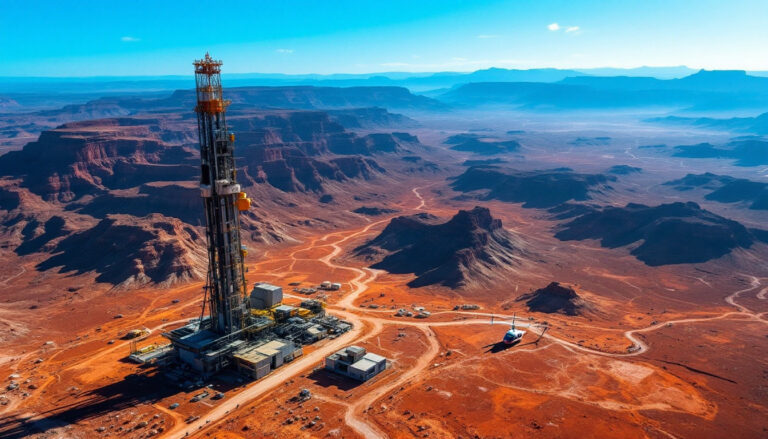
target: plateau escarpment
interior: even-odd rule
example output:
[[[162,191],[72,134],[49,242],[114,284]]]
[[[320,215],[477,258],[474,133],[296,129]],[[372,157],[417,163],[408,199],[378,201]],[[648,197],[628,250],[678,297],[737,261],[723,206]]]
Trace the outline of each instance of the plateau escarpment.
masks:
[[[519,142],[515,140],[500,140],[494,137],[483,136],[472,133],[465,133],[451,136],[444,141],[445,144],[451,145],[452,150],[468,152],[479,155],[493,155],[513,152],[519,150],[521,146]]]
[[[477,207],[471,210],[461,210],[446,223],[431,215],[421,214],[394,218],[376,238],[355,249],[355,255],[375,262],[371,267],[399,274],[413,273],[417,277],[407,284],[411,287],[419,287],[436,284],[452,287],[461,287],[498,281],[517,269],[521,265],[526,254],[522,240],[503,228],[500,220],[493,218],[487,208]]]
[[[0,171],[4,175],[21,179],[21,186],[49,201],[69,202],[85,195],[103,193],[111,189],[122,189],[157,180],[190,180],[197,176],[198,170],[194,163],[195,152],[190,148],[166,143],[153,133],[150,122],[146,125],[127,125],[124,119],[118,122],[107,120],[89,124],[81,123],[63,125],[55,130],[43,132],[38,140],[27,144],[22,150],[10,152],[0,157]]]
[[[768,164],[768,141],[756,138],[756,139],[735,140],[724,145],[718,146],[708,143],[704,143],[692,145],[681,145],[674,148],[673,156],[677,157],[696,158],[705,158],[728,159],[735,160],[735,164],[739,166],[759,166]]]
[[[758,210],[768,210],[768,183],[709,173],[689,174],[682,178],[664,183],[665,186],[670,186],[679,191],[688,191],[699,188],[709,190],[704,199],[725,203],[734,203],[741,202],[749,205],[749,209]]]
[[[39,271],[57,268],[66,275],[96,272],[96,281],[126,286],[150,283],[165,285],[199,278],[195,253],[189,253],[200,245],[195,234],[204,221],[199,185],[199,155],[195,142],[197,128],[193,119],[164,113],[160,114],[71,122],[43,132],[37,140],[0,157],[0,170],[6,177],[0,185],[0,238],[4,247],[14,250],[17,255],[34,259]],[[417,137],[403,132],[357,134],[349,131],[325,111],[233,111],[229,120],[236,133],[238,180],[254,200],[254,209],[241,215],[242,232],[245,243],[274,243],[292,239],[291,235],[308,224],[304,212],[291,212],[307,197],[329,201],[346,192],[343,185],[390,175],[378,160],[401,165],[403,155],[423,148]],[[384,109],[361,112],[373,123],[399,119]],[[114,257],[89,245],[113,240],[121,245]],[[362,110],[341,109],[337,115],[351,125]],[[94,257],[78,253],[78,248],[88,250]],[[120,267],[116,262],[120,257],[128,261]],[[275,209],[283,211],[287,215],[274,215]]]
[[[347,131],[324,112],[312,111],[284,111],[278,112],[250,114],[231,118],[233,127],[238,128],[238,153],[242,156],[246,182],[253,184],[267,183],[285,192],[324,192],[326,182],[342,182],[352,179],[370,180],[387,172],[372,156],[383,154],[403,154],[422,147],[417,137],[404,133],[372,133],[361,135]]]
[[[609,173],[619,175],[627,175],[637,173],[642,173],[642,168],[625,165],[615,165],[610,167],[606,172]]]
[[[369,107],[365,108],[342,109],[336,110],[326,110],[332,119],[348,129],[370,129],[393,128],[401,129],[418,127],[419,123],[415,120],[401,114],[389,112],[385,108],[375,107]]]
[[[233,87],[226,90],[227,96],[232,102],[232,110],[239,110],[245,108],[278,109],[328,109],[374,107],[414,110],[443,110],[448,107],[439,101],[423,96],[412,94],[407,88],[401,87],[374,86],[366,87],[277,86],[273,87],[255,86],[253,87]],[[160,101],[156,105],[172,102],[183,108],[194,108],[195,94],[190,90],[178,90],[164,102]]]
[[[728,254],[735,249],[751,247],[758,239],[755,234],[739,223],[725,218],[700,208],[695,202],[684,203],[679,202],[654,206],[630,203],[623,207],[583,207],[580,212],[574,212],[577,216],[561,226],[554,237],[564,241],[592,239],[600,240],[601,247],[615,248],[633,245],[629,253],[649,266],[705,262]]]
[[[472,166],[462,174],[455,178],[451,185],[453,189],[460,192],[471,193],[478,191],[475,195],[481,199],[488,200],[494,199],[502,201],[523,203],[523,207],[538,208],[552,207],[570,200],[588,200],[592,192],[610,190],[609,182],[616,181],[616,177],[599,174],[581,174],[565,168],[535,171],[522,171],[492,166]]]

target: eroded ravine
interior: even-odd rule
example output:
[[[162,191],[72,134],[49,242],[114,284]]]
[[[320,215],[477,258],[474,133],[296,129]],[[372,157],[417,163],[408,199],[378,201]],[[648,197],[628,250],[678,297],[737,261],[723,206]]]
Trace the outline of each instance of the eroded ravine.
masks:
[[[365,418],[363,411],[393,390],[416,378],[430,365],[433,358],[439,353],[440,343],[432,328],[463,325],[490,324],[490,313],[458,311],[453,313],[460,315],[476,316],[481,318],[436,322],[406,321],[386,316],[387,310],[356,312],[354,303],[378,276],[378,270],[357,267],[337,262],[336,258],[342,253],[344,243],[369,233],[373,228],[386,222],[391,218],[386,218],[351,232],[333,232],[312,240],[289,254],[286,260],[292,270],[296,261],[303,259],[296,256],[299,252],[327,248],[332,251],[317,260],[332,269],[350,271],[356,275],[348,282],[352,289],[336,303],[328,306],[329,310],[354,324],[353,330],[314,351],[302,360],[277,370],[217,407],[205,417],[188,425],[177,425],[163,437],[178,438],[197,432],[205,425],[209,428],[241,405],[247,404],[307,369],[308,365],[321,362],[324,357],[343,346],[378,336],[386,325],[394,325],[415,327],[424,333],[428,342],[428,348],[419,356],[414,364],[394,380],[388,380],[352,403],[345,403],[346,409],[344,419],[345,423],[363,437],[382,438],[386,437],[385,433]],[[629,352],[608,352],[583,346],[560,338],[550,333],[543,334],[543,338],[568,349],[591,355],[620,358],[637,356],[648,352],[651,347],[636,335],[653,332],[670,325],[712,321],[737,317],[755,319],[765,323],[761,314],[757,314],[735,302],[739,295],[762,287],[760,278],[752,276],[750,287],[735,291],[724,300],[739,310],[727,312],[707,317],[678,319],[658,323],[647,327],[625,331],[622,335],[634,345]],[[426,202],[417,187],[412,190],[419,203],[413,210],[422,210],[426,208]],[[511,315],[493,314],[496,322],[500,319],[512,319]],[[763,299],[765,294],[765,288],[758,293],[758,298]],[[533,327],[528,323],[518,323],[519,327]],[[274,263],[280,259],[272,259],[268,262]]]

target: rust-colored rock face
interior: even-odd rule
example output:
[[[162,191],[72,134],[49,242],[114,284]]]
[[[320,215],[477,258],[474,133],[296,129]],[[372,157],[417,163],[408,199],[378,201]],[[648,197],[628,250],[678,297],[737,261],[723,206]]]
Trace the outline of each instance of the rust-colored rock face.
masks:
[[[214,386],[208,399],[189,401],[202,390],[180,389],[168,376],[195,383],[189,372],[126,361],[132,341],[141,349],[168,342],[160,334],[201,317],[207,267],[193,93],[184,90],[154,99],[118,96],[32,112],[0,98],[0,352],[1,438],[195,438],[244,439],[255,437],[384,438],[388,437],[683,438],[764,437],[766,430],[765,364],[768,311],[768,252],[762,167],[711,156],[729,145],[759,153],[762,139],[733,139],[746,133],[715,133],[720,122],[670,131],[627,114],[572,118],[565,112],[446,108],[397,88],[264,87],[226,90],[228,123],[234,128],[237,180],[253,204],[240,214],[247,283],[266,282],[283,287],[285,304],[296,305],[310,297],[324,302],[326,313],[351,321],[352,330],[303,347],[303,354],[253,383],[230,372],[203,384]],[[318,368],[327,356],[352,344],[389,359],[387,370],[360,384]],[[706,159],[679,156],[683,142],[709,154]],[[314,290],[325,280],[341,285],[337,291]],[[507,337],[513,318],[521,339]],[[754,118],[735,118],[740,127]],[[137,328],[143,337],[127,340]]]
[[[96,281],[109,283],[121,288],[133,288],[150,283],[161,286],[198,279],[206,274],[207,260],[200,232],[177,219],[154,214],[145,217],[138,223],[130,217],[115,216],[101,220],[93,228],[73,234],[61,240],[52,250],[52,256],[38,264],[37,269],[44,270],[57,268],[59,272],[78,274],[88,272],[97,272]]]
[[[191,149],[166,143],[152,132],[158,127],[150,120],[147,125],[123,125],[132,119],[105,120],[103,123],[75,123],[42,133],[37,141],[27,144],[22,150],[9,153],[0,158],[0,169],[5,175],[21,177],[23,186],[48,201],[70,202],[86,195],[101,193],[110,189],[120,189],[162,179],[176,180],[193,179],[197,170],[192,164],[191,158],[195,155]]]
[[[204,225],[198,184],[199,168],[193,137],[195,127],[192,120],[165,113],[155,116],[137,116],[70,122],[42,132],[37,140],[0,157],[0,170],[7,179],[0,189],[0,203],[7,214],[3,234],[19,255],[55,255],[36,264],[37,270],[48,271],[58,266],[61,273],[97,273],[96,281],[123,286],[132,286],[150,283],[165,285],[200,278],[199,254],[194,251],[200,244],[191,232]],[[420,147],[418,139],[405,133],[373,133],[361,135],[349,132],[324,111],[256,111],[234,114],[230,121],[237,130],[238,163],[246,190],[262,194],[261,199],[290,197],[295,194],[317,197],[341,185],[385,177],[388,173],[371,155],[378,154],[396,154],[404,148]],[[286,223],[262,208],[242,215],[245,241],[272,243],[290,239]],[[75,250],[91,242],[105,243],[112,239],[126,243],[112,259],[90,247],[88,252],[96,255],[91,259]],[[336,135],[344,138],[344,146],[337,150],[328,147]],[[382,111],[365,111],[366,117],[386,118],[389,113]],[[346,110],[342,113],[347,123],[354,120],[355,111]],[[296,201],[280,201],[279,208],[292,208]],[[173,243],[165,243],[170,230],[175,230]],[[132,262],[116,266],[119,258],[129,258]],[[167,219],[158,222],[151,219],[155,213]],[[331,194],[324,194],[328,201],[334,199]]]
[[[487,208],[477,207],[471,210],[461,210],[447,222],[439,223],[437,218],[424,215],[395,217],[379,235],[356,250],[359,256],[372,260],[380,259],[372,267],[394,273],[414,273],[417,277],[407,285],[415,287],[437,284],[455,288],[492,282],[499,279],[500,273],[518,269],[522,263],[525,255],[523,240],[503,229],[500,219],[493,218]]]

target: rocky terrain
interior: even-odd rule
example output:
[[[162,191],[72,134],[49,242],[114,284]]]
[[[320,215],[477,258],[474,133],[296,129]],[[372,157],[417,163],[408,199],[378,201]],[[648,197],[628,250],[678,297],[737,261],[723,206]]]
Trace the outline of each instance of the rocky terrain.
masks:
[[[398,211],[393,209],[378,207],[365,206],[361,206],[361,207],[354,209],[353,212],[356,213],[369,216],[378,216],[386,214],[395,213]]]
[[[768,353],[761,328],[766,317],[768,231],[756,230],[765,223],[763,167],[736,166],[740,158],[671,158],[675,145],[707,143],[717,150],[749,149],[758,139],[692,126],[668,131],[638,119],[656,113],[644,107],[639,117],[626,112],[578,113],[548,109],[582,105],[573,95],[548,95],[547,87],[524,85],[535,94],[518,105],[542,111],[473,110],[448,108],[398,89],[306,87],[233,89],[227,119],[236,137],[238,179],[254,204],[240,215],[248,284],[264,281],[303,293],[284,297],[291,306],[306,297],[325,301],[328,313],[350,319],[353,330],[305,349],[304,356],[259,380],[235,386],[214,378],[209,383],[226,397],[189,402],[201,389],[186,391],[151,381],[157,369],[124,361],[130,341],[121,339],[133,328],[153,329],[137,346],[165,343],[161,333],[200,315],[205,264],[195,118],[189,91],[74,99],[66,108],[0,114],[1,148],[18,151],[0,157],[0,293],[0,372],[20,386],[0,393],[0,410],[7,410],[0,437],[75,436],[90,439],[119,433],[130,439],[206,435],[234,439],[251,435],[364,437],[410,435],[437,437],[495,437],[509,431],[552,439],[594,430],[594,437],[758,437],[765,429],[762,360]],[[368,383],[356,384],[314,369],[328,354],[353,343],[393,360],[390,368]],[[609,89],[624,81],[636,90],[626,96],[643,100],[655,93],[637,89],[644,80],[573,80],[550,84],[584,91],[588,109],[598,100],[625,96]],[[531,327],[518,346],[500,343],[509,326],[496,323],[513,317]],[[324,280],[341,283],[339,291],[310,291]],[[314,402],[308,405],[290,398],[309,388]],[[479,79],[518,73],[454,74]]]
[[[609,249],[634,245],[630,250],[630,254],[650,266],[689,263],[698,263],[721,257],[736,249],[750,248],[757,240],[754,234],[737,222],[725,218],[700,208],[696,203],[690,202],[684,203],[679,202],[654,206],[630,203],[623,207],[583,208],[580,214],[560,227],[555,237],[564,241],[592,239],[600,240],[600,245]]]
[[[753,139],[735,140],[721,146],[716,146],[710,143],[704,143],[692,145],[682,145],[674,147],[674,151],[673,156],[677,157],[698,158],[707,158],[730,159],[735,160],[735,164],[739,166],[758,166],[768,164],[768,141],[757,138]]]
[[[664,183],[664,185],[671,186],[675,189],[682,192],[698,189],[704,189],[710,191],[705,195],[705,199],[725,203],[746,203],[749,209],[758,210],[768,210],[768,183],[764,183],[755,181],[710,173],[702,174],[688,174],[682,178]]]
[[[562,284],[558,282],[552,282],[544,288],[538,289],[530,293],[519,296],[516,301],[525,303],[529,310],[537,312],[548,313],[559,313],[571,316],[582,315],[594,307],[587,302],[578,294],[573,286]]]
[[[146,116],[133,116],[72,122],[42,132],[38,139],[0,157],[0,171],[6,178],[0,183],[0,236],[5,246],[20,256],[37,259],[37,270],[74,274],[96,273],[96,281],[126,287],[150,283],[164,285],[198,279],[201,274],[199,234],[204,223],[198,186],[199,166],[194,119],[184,116],[167,113]],[[229,120],[237,134],[239,181],[254,198],[256,208],[240,216],[246,243],[274,243],[292,239],[290,229],[307,226],[300,221],[292,221],[290,214],[278,218],[266,212],[296,207],[299,200],[283,199],[294,194],[331,200],[344,184],[354,181],[366,181],[390,175],[373,157],[393,156],[387,161],[400,164],[402,155],[423,149],[417,137],[404,132],[367,132],[359,135],[346,129],[337,118],[355,126],[357,114],[363,114],[357,126],[383,124],[400,120],[384,110],[339,110],[335,117],[324,111],[269,111],[235,112]],[[123,243],[117,250],[104,244],[110,240]],[[418,172],[409,164],[400,166],[410,172]]]
[[[285,192],[323,192],[325,183],[329,181],[342,182],[352,179],[369,180],[387,172],[372,156],[382,154],[406,154],[422,148],[417,137],[404,132],[357,134],[346,130],[342,125],[332,119],[328,113],[316,111],[279,111],[250,113],[230,118],[233,130],[238,133],[238,155],[242,156],[241,164],[244,168],[246,181],[252,184],[267,183]]]
[[[512,152],[519,150],[521,146],[519,142],[515,140],[501,140],[492,136],[487,136],[471,133],[464,133],[448,137],[443,143],[449,145],[452,150],[468,152],[479,155],[494,155]]]
[[[446,223],[431,215],[421,214],[394,218],[380,234],[355,250],[355,254],[368,260],[379,260],[370,267],[385,270],[391,273],[413,273],[417,277],[407,284],[411,287],[419,287],[436,284],[457,288],[472,283],[487,283],[503,278],[505,272],[514,271],[520,266],[525,255],[523,241],[504,229],[500,220],[493,218],[487,208],[477,207],[471,210],[461,210]]]
[[[326,109],[335,121],[348,128],[380,129],[394,127],[401,129],[416,127],[418,123],[404,115],[391,113],[385,109],[394,108],[412,111],[441,111],[446,105],[426,97],[412,94],[406,89],[398,87],[365,87],[347,88],[302,86],[298,87],[287,86],[283,87],[244,87],[227,89],[227,95],[233,103],[230,109],[230,115],[260,109]],[[70,103],[57,108],[49,108],[33,111],[23,111],[24,107],[0,108],[0,148],[17,149],[37,137],[43,131],[52,129],[61,124],[107,118],[152,114],[164,117],[184,115],[188,122],[194,122],[194,114],[189,112],[194,106],[194,93],[190,90],[179,90],[172,92],[144,93],[150,97],[138,97],[134,94],[95,98],[81,103]],[[8,99],[8,105],[15,101]],[[189,141],[197,141],[195,136]],[[71,99],[80,99],[79,95]]]
[[[581,136],[569,142],[570,145],[579,146],[579,147],[588,146],[606,146],[611,144],[612,138],[607,136],[587,137]]]
[[[683,126],[696,127],[722,130],[727,132],[748,133],[762,135],[768,134],[768,113],[763,113],[753,117],[716,118],[710,117],[692,117],[670,116],[660,117],[647,119],[648,122],[676,126],[676,125]]]
[[[590,193],[594,191],[604,191],[610,189],[609,183],[615,181],[615,177],[601,174],[580,174],[566,168],[536,171],[523,171],[493,166],[473,166],[454,179],[451,186],[454,190],[467,193],[479,191],[478,198],[485,200],[495,199],[508,202],[523,203],[523,207],[538,208],[552,207],[570,200],[585,200],[590,199]]]
[[[77,274],[90,272],[98,273],[95,281],[109,283],[121,288],[128,288],[150,283],[160,286],[204,278],[207,268],[207,255],[205,251],[204,238],[199,231],[178,220],[153,214],[136,221],[134,217],[117,215],[101,220],[95,227],[71,235],[59,241],[51,251],[52,255],[37,265],[38,270],[58,269],[58,273]],[[49,220],[46,224],[46,234],[49,234]]]
[[[472,139],[454,145],[450,148],[457,151],[470,152],[479,155],[494,155],[512,152],[516,151],[520,149],[520,143],[514,140],[505,141],[485,139]]]
[[[20,179],[20,185],[48,201],[70,202],[86,195],[100,194],[112,189],[123,189],[148,182],[162,180],[194,180],[199,173],[194,149],[175,143],[168,143],[160,137],[169,137],[167,133],[161,134],[164,121],[156,119],[136,119],[122,118],[65,124],[54,130],[43,132],[37,141],[28,143],[22,150],[10,152],[0,157],[0,171],[3,175]]]
[[[642,168],[625,165],[615,165],[611,167],[605,172],[618,175],[627,175],[642,172]]]

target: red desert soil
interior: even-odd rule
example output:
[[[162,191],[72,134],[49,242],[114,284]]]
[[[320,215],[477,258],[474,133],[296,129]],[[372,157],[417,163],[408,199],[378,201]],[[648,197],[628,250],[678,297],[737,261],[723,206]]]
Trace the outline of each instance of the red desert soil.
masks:
[[[435,286],[413,289],[404,286],[414,275],[392,275],[369,269],[364,261],[351,256],[351,250],[379,233],[392,217],[421,211],[448,218],[472,203],[442,198],[429,187],[409,186],[393,204],[401,212],[375,217],[352,227],[303,237],[301,242],[271,247],[248,264],[248,282],[268,281],[290,291],[289,282],[315,284],[326,279],[344,283],[341,291],[328,293],[329,311],[355,323],[351,332],[308,348],[304,356],[258,381],[241,385],[215,379],[214,389],[227,392],[222,401],[187,402],[195,394],[164,387],[156,373],[123,361],[130,342],[119,339],[128,329],[147,327],[153,332],[140,345],[160,340],[159,333],[200,314],[200,285],[134,291],[75,289],[34,309],[0,305],[4,323],[18,332],[12,347],[4,343],[0,375],[17,374],[20,388],[7,393],[2,432],[15,438],[24,417],[46,431],[39,436],[182,438],[186,435],[222,438],[279,437],[703,437],[726,437],[737,425],[742,438],[766,435],[768,413],[764,371],[766,366],[766,272],[755,265],[754,272],[708,275],[685,266],[649,268],[629,255],[625,257],[590,242],[563,244],[544,232],[552,226],[531,211],[495,201],[486,204],[511,232],[521,235],[540,260],[558,262],[542,264],[503,283],[458,290]],[[361,385],[319,370],[325,355],[353,343],[391,359],[391,369]],[[531,312],[517,297],[546,286],[552,281],[568,283],[598,311],[572,316]],[[520,344],[510,347],[499,343],[514,312],[519,326],[528,332]],[[411,309],[416,304],[434,313],[426,319],[393,316],[398,308]],[[7,269],[10,283],[28,281],[38,273]],[[313,397],[302,403],[291,399],[306,387]],[[453,311],[454,305],[477,304],[478,310]],[[563,250],[574,245],[582,246],[578,255]],[[295,302],[305,297],[291,293],[286,301]],[[192,414],[201,418],[188,424],[183,420]]]

